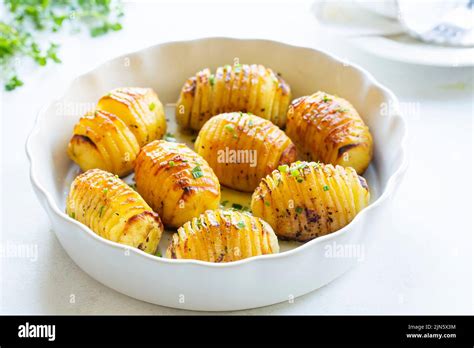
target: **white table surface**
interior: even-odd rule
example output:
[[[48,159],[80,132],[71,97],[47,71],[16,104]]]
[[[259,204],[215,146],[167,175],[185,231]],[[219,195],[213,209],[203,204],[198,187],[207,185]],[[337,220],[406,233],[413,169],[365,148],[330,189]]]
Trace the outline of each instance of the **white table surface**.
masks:
[[[123,31],[92,40],[86,33],[73,36],[60,35],[62,64],[37,69],[27,64],[21,67],[26,86],[11,93],[2,93],[0,101],[1,158],[1,242],[3,246],[23,244],[38,248],[37,260],[4,256],[0,258],[0,313],[17,314],[173,314],[196,313],[162,307],[138,301],[109,289],[91,278],[75,265],[62,248],[53,233],[48,218],[35,197],[29,181],[29,166],[24,149],[25,140],[32,127],[39,108],[66,88],[72,78],[117,55],[135,50],[160,42],[209,36],[227,36],[247,38],[265,38],[324,49],[364,67],[398,96],[406,113],[409,135],[410,166],[396,197],[390,217],[374,238],[372,246],[366,250],[364,261],[334,282],[295,301],[237,313],[246,314],[473,314],[473,239],[472,235],[473,133],[473,70],[468,68],[432,68],[388,61],[367,55],[344,42],[320,32],[309,9],[311,2],[260,4],[253,2],[223,5],[213,2],[197,5],[191,3],[159,4],[127,3]]]

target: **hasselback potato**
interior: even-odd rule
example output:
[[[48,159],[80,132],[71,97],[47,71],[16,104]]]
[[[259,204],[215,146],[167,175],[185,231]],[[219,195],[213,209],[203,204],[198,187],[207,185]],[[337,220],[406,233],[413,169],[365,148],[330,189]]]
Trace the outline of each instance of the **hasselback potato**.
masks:
[[[120,176],[126,175],[132,171],[134,162],[140,148],[135,136],[121,119],[114,115],[105,111],[99,110],[85,114],[74,127],[74,134],[69,143],[68,148],[68,154],[70,158],[80,166],[83,171],[95,168],[102,169],[111,172]]]
[[[220,184],[213,171],[203,158],[183,144],[156,140],[143,147],[137,158],[135,168],[135,178],[137,190],[150,205],[160,216],[164,224],[169,227],[177,227],[208,209],[215,209],[219,206],[220,196]]]
[[[264,254],[279,253],[278,240],[271,227],[263,220],[247,214],[230,210],[209,210],[187,222],[173,235],[172,241],[167,250],[166,254],[167,258],[182,259],[193,259],[212,262],[230,262]]]
[[[100,99],[97,106],[98,109],[104,110],[116,115],[124,122],[135,136],[140,147],[154,140],[159,139],[166,133],[166,121],[163,107],[155,92],[150,88],[136,88],[118,88],[111,91]]]
[[[93,231],[102,237],[112,241],[138,248],[148,253],[155,253],[163,231],[163,226],[159,216],[149,206],[140,195],[119,178],[112,174],[99,169],[91,169],[76,177],[71,186],[66,203],[66,213],[71,217],[86,225]]]
[[[68,145],[68,156],[79,165],[83,171],[95,168],[106,170],[120,176],[128,175],[132,170],[140,147],[151,141],[162,137],[166,130],[166,121],[162,105],[154,91],[149,88],[119,88],[112,91],[100,99],[95,112],[88,113],[80,119],[74,128],[73,136]]]
[[[235,64],[232,66],[228,65],[218,68],[214,74],[207,68],[199,72],[185,82],[176,106],[176,116],[178,124],[183,128],[189,128],[198,131],[209,118],[220,113],[237,111],[253,113],[271,121],[280,127],[284,127],[286,120],[286,115],[291,96],[290,86],[277,74],[273,70],[260,65]]]
[[[302,162],[298,161],[288,166],[282,166],[262,180],[252,196],[251,207],[252,213],[268,222],[280,238],[301,241],[306,241],[339,230],[353,220],[357,213],[369,204],[370,194],[366,181],[352,168],[312,162]]]
[[[304,159],[352,167],[360,174],[364,172],[371,161],[373,149],[372,138],[368,128],[355,109],[347,100],[321,92],[318,92],[312,95],[299,98],[292,102],[288,111],[286,133],[293,141]]]
[[[255,189],[262,178],[280,165],[293,162],[296,158],[296,147],[284,132],[269,121],[257,116],[240,112],[217,115],[208,120],[201,130],[195,142],[195,149],[209,164],[214,170],[221,184],[240,191],[251,192]]]

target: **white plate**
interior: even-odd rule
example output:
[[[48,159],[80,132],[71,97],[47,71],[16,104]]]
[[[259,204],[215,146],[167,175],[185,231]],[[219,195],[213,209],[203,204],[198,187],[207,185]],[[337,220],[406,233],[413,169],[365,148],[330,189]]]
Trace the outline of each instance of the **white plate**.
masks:
[[[176,308],[213,311],[247,309],[289,300],[318,288],[337,278],[357,262],[358,256],[329,254],[335,249],[346,246],[364,246],[387,200],[393,193],[400,181],[406,166],[404,143],[405,133],[404,121],[398,112],[398,102],[393,94],[374,80],[372,76],[361,68],[345,63],[321,51],[262,40],[243,40],[224,38],[212,38],[192,41],[160,44],[112,60],[73,81],[62,97],[52,102],[40,111],[36,124],[27,142],[27,151],[31,164],[31,178],[35,192],[51,219],[56,236],[71,258],[88,274],[102,283],[120,292],[144,301]],[[372,131],[375,145],[374,160],[366,174],[372,193],[372,202],[346,227],[336,232],[301,245],[294,243],[285,244],[282,253],[247,259],[232,263],[216,264],[193,260],[172,260],[153,256],[101,238],[84,225],[68,217],[64,212],[64,198],[75,167],[66,155],[66,149],[75,121],[107,91],[118,86],[148,86],[155,89],[164,104],[175,103],[185,79],[204,67],[214,67],[234,62],[235,57],[242,63],[261,63],[281,73],[291,86],[295,98],[321,90],[347,98],[358,110]],[[174,122],[173,108],[166,107],[171,129]],[[166,243],[165,237],[159,247],[164,248]]]
[[[463,67],[474,66],[474,48],[468,47],[456,47],[437,45],[420,41],[410,36],[396,18],[397,6],[395,2],[391,0],[374,2],[374,1],[361,0],[356,2],[320,0],[315,2],[312,9],[318,24],[319,35],[336,36],[344,39],[344,44],[348,44],[371,54],[385,59],[407,63],[444,67]]]

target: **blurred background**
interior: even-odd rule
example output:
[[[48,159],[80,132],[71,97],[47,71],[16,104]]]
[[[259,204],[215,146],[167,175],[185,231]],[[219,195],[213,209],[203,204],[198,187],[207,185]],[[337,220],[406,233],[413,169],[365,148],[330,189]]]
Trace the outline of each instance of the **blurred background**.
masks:
[[[396,94],[408,125],[410,166],[387,221],[359,266],[323,288],[288,303],[241,312],[251,314],[473,314],[473,272],[472,201],[474,48],[471,43],[473,19],[471,1],[301,1],[274,1],[69,1],[53,2],[68,5],[51,10],[49,1],[5,1],[0,6],[0,60],[2,84],[0,99],[0,163],[1,189],[0,313],[69,314],[183,314],[183,311],[155,306],[129,298],[101,285],[79,269],[63,250],[53,234],[47,217],[34,196],[28,177],[29,165],[23,149],[39,108],[61,94],[73,78],[116,56],[162,42],[219,36],[268,39],[325,50],[349,62],[362,66]],[[6,252],[7,245],[30,244],[38,252],[34,258],[13,257]]]

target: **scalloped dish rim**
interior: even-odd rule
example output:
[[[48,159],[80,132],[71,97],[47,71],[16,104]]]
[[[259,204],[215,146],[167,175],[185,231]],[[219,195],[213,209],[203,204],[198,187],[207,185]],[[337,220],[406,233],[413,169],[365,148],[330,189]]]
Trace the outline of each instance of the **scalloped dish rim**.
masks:
[[[301,253],[304,249],[309,248],[316,244],[324,242],[346,233],[356,224],[365,217],[369,211],[379,206],[392,194],[407,168],[408,164],[406,145],[407,134],[405,121],[399,111],[399,102],[394,93],[380,83],[368,72],[356,64],[345,61],[323,50],[310,47],[295,45],[273,40],[253,39],[241,39],[230,37],[207,37],[202,39],[173,41],[156,44],[112,58],[100,64],[94,68],[78,76],[69,83],[61,95],[47,103],[39,110],[36,120],[26,142],[26,152],[30,165],[30,179],[34,187],[44,198],[52,212],[59,218],[77,226],[90,237],[111,247],[129,250],[136,254],[153,260],[159,264],[164,263],[173,265],[194,264],[203,267],[218,268],[237,267],[249,263],[270,261],[277,258],[285,258],[297,253]],[[94,74],[101,70],[108,63],[128,56],[135,55],[158,46],[163,46],[171,44],[184,44],[197,43],[204,40],[224,40],[269,42],[275,44],[286,46],[290,48],[303,49],[314,51],[340,64],[344,64],[360,73],[373,86],[387,94],[393,105],[395,111],[393,115],[402,126],[402,135],[397,152],[401,154],[401,162],[389,177],[384,188],[379,197],[358,213],[352,221],[341,229],[335,232],[316,238],[297,247],[280,253],[256,256],[232,262],[218,263],[189,259],[169,259],[148,254],[140,250],[102,238],[85,225],[73,219],[61,210],[53,196],[43,185],[37,177],[36,172],[38,168],[33,149],[45,118],[45,111],[54,103],[62,99],[74,83],[78,80]]]

